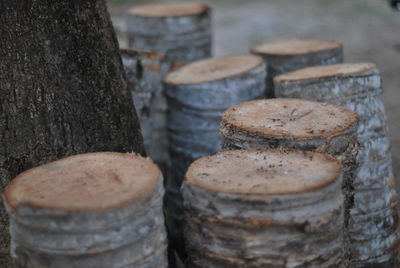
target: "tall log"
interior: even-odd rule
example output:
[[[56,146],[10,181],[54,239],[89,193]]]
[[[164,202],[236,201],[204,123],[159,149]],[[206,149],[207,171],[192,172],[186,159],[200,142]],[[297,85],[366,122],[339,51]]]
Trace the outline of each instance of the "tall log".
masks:
[[[171,169],[173,173],[167,178],[166,187],[167,192],[166,199],[167,211],[170,216],[166,218],[171,231],[176,230],[176,236],[181,240],[180,247],[183,251],[181,227],[182,214],[180,188],[186,169],[195,159],[218,152],[221,146],[221,139],[219,133],[219,125],[223,111],[233,105],[249,100],[260,98],[265,94],[265,66],[262,58],[254,55],[234,55],[198,61],[187,65],[168,74],[165,80],[169,111],[168,116],[169,149],[171,158]]]
[[[279,40],[271,41],[255,45],[251,51],[256,54],[262,56],[266,61],[268,70],[267,85],[267,98],[271,98],[275,96],[274,92],[273,77],[289,72],[311,66],[318,65],[322,65],[340,63],[343,61],[343,47],[342,43],[317,40],[285,39]]]
[[[210,57],[212,47],[211,14],[211,10],[208,6],[198,3],[166,3],[162,4],[147,4],[137,6],[129,10],[128,17],[129,47],[136,49],[146,49],[159,52],[165,54],[168,61],[172,64],[182,64],[201,59]]]
[[[189,267],[314,267],[342,267],[343,196],[340,192],[341,185],[340,180],[341,170],[339,161],[328,155],[314,152],[303,153],[297,152],[237,150],[223,152],[197,160],[191,165],[186,175],[182,188],[185,216],[185,238],[189,256]]]
[[[358,152],[357,143],[357,125],[358,119],[356,113],[343,107],[311,101],[296,99],[269,99],[243,103],[232,107],[224,112],[220,130],[223,138],[223,150],[242,149],[267,149],[294,150],[307,152],[314,151],[327,153],[335,156],[343,162],[343,179],[342,186],[345,199],[345,208],[344,223],[347,227],[350,216],[350,212],[354,205],[354,184],[355,158]],[[348,234],[345,235],[344,247],[347,252],[349,240]]]
[[[4,198],[6,206],[11,218],[11,254],[18,267],[28,268],[43,267],[71,268],[76,267],[94,268],[131,267],[167,267],[166,252],[166,234],[162,209],[163,190],[162,173],[150,160],[130,154],[112,153],[92,153],[73,156],[31,169],[17,176],[5,189]]]
[[[276,95],[282,97],[292,97],[316,100],[345,106],[357,112],[360,118],[360,126],[358,132],[358,138],[361,148],[360,152],[357,157],[358,166],[354,183],[354,206],[350,213],[349,231],[351,242],[351,260],[358,267],[395,267],[398,257],[398,246],[400,241],[399,232],[399,220],[397,208],[397,194],[395,190],[391,164],[390,143],[387,132],[387,121],[382,96],[381,79],[376,65],[372,63],[352,63],[308,68],[276,77],[275,81]]]
[[[170,67],[166,64],[164,55],[156,52],[142,50],[124,49],[120,49],[121,58],[127,75],[128,88],[131,92],[140,123],[146,152],[148,156],[162,168],[166,167],[169,161],[168,152],[167,121],[167,102],[164,93],[163,79]]]
[[[126,88],[125,76],[118,51],[118,45],[104,1],[98,0],[78,1],[74,0],[46,1],[16,1],[6,0],[0,2],[0,148],[0,191],[2,192],[9,180],[26,169],[65,156],[85,152],[97,151],[144,152],[138,121],[129,93]],[[8,243],[9,239],[7,217],[1,204],[0,213],[0,267],[9,267]]]

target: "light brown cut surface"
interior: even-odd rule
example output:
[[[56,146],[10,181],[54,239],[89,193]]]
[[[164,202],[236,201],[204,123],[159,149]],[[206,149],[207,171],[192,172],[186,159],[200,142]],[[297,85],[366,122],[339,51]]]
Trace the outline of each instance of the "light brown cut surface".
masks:
[[[125,206],[146,196],[154,190],[161,175],[158,167],[149,160],[132,154],[112,153],[91,153],[69,157],[34,168],[20,174],[6,187],[4,196],[7,203],[15,212],[20,205],[27,205],[37,208],[44,208],[70,212],[104,211]]]
[[[187,16],[199,14],[210,8],[207,5],[199,3],[158,3],[154,4],[146,4],[137,6],[129,10],[129,13],[135,15],[139,16],[152,17],[168,17]]]
[[[306,54],[320,52],[335,49],[342,47],[342,43],[328,41],[316,40],[287,39],[281,39],[283,40],[278,40],[266,42],[253,46],[252,51],[254,53],[261,54],[265,54],[274,56],[288,56]]]
[[[331,77],[338,76],[344,76],[348,75],[361,74],[365,72],[370,71],[377,67],[375,63],[347,63],[343,64],[336,64],[332,65],[318,66],[310,67],[291,72],[275,77],[274,81],[279,83],[282,82],[289,82],[301,80],[314,79]]]
[[[259,66],[265,62],[261,57],[249,54],[245,54],[243,55],[232,55],[202,60],[191,63],[184,66],[168,74],[165,80],[166,83],[179,85],[196,84],[210,82],[236,76],[243,74]]]
[[[312,191],[323,187],[330,184],[340,177],[340,172],[341,166],[338,160],[326,154],[316,153],[285,152],[270,150],[263,151],[247,150],[237,150],[235,151],[224,151],[212,156],[202,158],[194,162],[189,168],[185,179],[185,183],[210,191],[236,194],[265,195],[294,194]]]
[[[307,140],[311,139],[328,137],[340,134],[344,132],[352,125],[358,121],[358,117],[356,113],[344,107],[312,101],[299,99],[279,98],[275,99],[270,99],[250,101],[239,104],[230,108],[224,112],[221,125],[221,132],[226,133],[240,131],[260,137],[280,139],[288,138],[301,139]]]
[[[123,55],[134,57],[139,55],[150,59],[160,60],[164,60],[165,59],[165,55],[161,53],[155,51],[147,50],[136,49],[126,48],[120,48],[120,54]]]

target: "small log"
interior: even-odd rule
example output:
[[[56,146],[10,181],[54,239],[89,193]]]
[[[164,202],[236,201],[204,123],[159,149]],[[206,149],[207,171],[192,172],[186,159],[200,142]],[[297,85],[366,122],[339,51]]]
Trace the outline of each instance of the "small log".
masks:
[[[307,152],[314,151],[327,153],[335,156],[343,162],[343,170],[344,174],[342,183],[343,193],[345,197],[345,225],[349,222],[350,210],[354,206],[353,199],[354,176],[356,157],[358,152],[357,143],[357,128],[358,118],[355,112],[343,107],[306,100],[294,99],[270,99],[247,102],[232,107],[224,112],[220,129],[223,141],[222,150],[247,149],[267,149],[294,150]],[[347,249],[348,239],[346,235],[344,245]]]
[[[277,96],[282,97],[311,99],[344,106],[357,112],[360,119],[358,138],[361,149],[357,157],[358,167],[356,171],[353,185],[355,193],[354,198],[354,206],[351,211],[349,224],[351,248],[351,261],[361,267],[372,265],[371,267],[395,267],[398,260],[398,246],[400,241],[397,206],[397,194],[394,186],[391,162],[390,145],[387,129],[387,121],[382,96],[381,80],[377,66],[373,63],[351,63],[307,68],[276,77],[274,81]],[[360,222],[360,218],[367,218],[369,222],[364,220]],[[375,232],[372,237],[369,232]],[[390,222],[383,219],[390,218]]]
[[[318,65],[334,64],[343,62],[343,46],[341,43],[335,42],[316,40],[286,39],[266,42],[256,45],[251,49],[252,53],[262,56],[266,61],[268,70],[267,85],[267,97],[271,98],[275,96],[274,91],[273,77],[289,72],[311,66]]]
[[[211,11],[210,7],[199,3],[165,3],[163,4],[148,4],[137,6],[129,10],[128,17],[129,47],[137,49],[146,49],[163,53],[171,64],[182,64],[201,59],[210,57],[212,48]]]
[[[169,109],[168,118],[169,149],[171,158],[171,169],[173,174],[167,178],[166,187],[167,193],[166,206],[170,207],[167,219],[171,234],[174,228],[181,240],[180,247],[183,251],[183,246],[181,222],[182,216],[181,199],[179,191],[186,169],[195,159],[218,152],[221,147],[221,139],[219,133],[219,125],[223,111],[233,105],[246,101],[263,97],[265,92],[265,65],[262,58],[254,55],[234,55],[198,61],[180,68],[168,74],[165,80],[167,97]]]
[[[146,152],[149,157],[161,167],[166,167],[169,160],[168,154],[167,119],[167,103],[164,94],[164,88],[162,83],[163,79],[166,74],[168,69],[168,65],[165,61],[165,57],[159,53],[151,51],[127,49],[120,49],[121,58],[127,75],[128,88],[131,92],[140,123]]]
[[[167,267],[166,252],[166,234],[162,209],[163,189],[162,175],[157,166],[147,159],[130,154],[112,153],[92,153],[69,157],[37,167],[20,174],[5,188],[4,199],[10,218],[10,228],[12,249],[11,253],[18,267],[69,267],[147,267],[162,257],[163,261],[159,267]]]
[[[269,150],[264,151],[248,150],[224,151],[223,152],[197,160],[188,169],[182,189],[186,222],[185,227],[185,237],[189,258],[189,267],[342,267],[343,196],[341,192],[341,166],[339,161],[326,154],[311,152],[288,152]]]

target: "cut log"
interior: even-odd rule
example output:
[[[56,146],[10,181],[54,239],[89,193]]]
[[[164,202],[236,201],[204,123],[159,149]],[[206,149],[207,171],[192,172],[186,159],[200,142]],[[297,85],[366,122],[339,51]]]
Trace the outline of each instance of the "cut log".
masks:
[[[349,220],[350,210],[353,206],[353,191],[356,156],[358,152],[357,141],[357,126],[358,118],[355,112],[343,107],[306,100],[294,99],[271,99],[246,102],[232,107],[224,112],[220,129],[223,141],[222,150],[243,149],[273,149],[323,152],[334,155],[343,162],[343,170],[344,174],[342,183],[343,193],[345,197],[345,226]],[[346,235],[344,247],[347,248],[348,239]]]
[[[222,153],[196,160],[189,168],[182,187],[186,222],[185,227],[185,237],[189,258],[189,267],[342,267],[343,196],[340,190],[341,165],[338,160],[326,154],[311,152],[288,152],[269,150],[262,151],[250,150],[223,151]]]
[[[122,60],[127,76],[128,88],[131,93],[139,119],[143,136],[145,149],[148,156],[162,168],[166,167],[169,161],[168,156],[167,119],[167,105],[162,82],[168,70],[168,65],[165,61],[165,57],[161,54],[156,52],[142,50],[124,49],[120,49]]]
[[[211,55],[212,38],[211,23],[211,10],[208,6],[198,3],[170,3],[166,4],[149,4],[137,6],[129,10],[128,19],[129,47],[136,49],[146,49],[163,53],[171,64],[180,64],[210,57]]]
[[[376,65],[372,63],[351,63],[307,68],[276,77],[274,81],[277,96],[282,97],[311,99],[344,106],[357,112],[360,119],[358,138],[361,149],[357,157],[358,167],[356,171],[353,187],[355,192],[354,201],[354,207],[352,208],[349,226],[351,243],[350,249],[352,262],[361,267],[371,265],[371,267],[394,267],[398,257],[399,234],[398,213],[396,209],[397,203],[397,195],[393,183],[393,177],[391,164],[390,143],[387,132],[387,121],[382,96],[381,79]],[[390,217],[391,221],[383,220]],[[369,232],[375,233],[372,237]],[[365,221],[366,217],[370,222]]]
[[[168,225],[179,233],[175,235],[181,237],[181,221],[182,215],[180,194],[179,189],[188,166],[196,159],[220,151],[221,141],[219,133],[219,125],[223,111],[233,105],[246,101],[263,97],[265,90],[265,65],[263,59],[257,56],[249,55],[234,55],[198,61],[180,68],[168,74],[165,80],[169,110],[168,117],[168,129],[172,176],[168,177],[166,184],[167,196],[166,205],[171,207],[167,213],[172,217],[167,217],[167,221],[171,219],[179,219]]]
[[[275,97],[274,91],[273,77],[289,72],[311,66],[341,63],[343,60],[343,44],[336,42],[325,41],[317,40],[285,39],[266,42],[254,46],[251,51],[263,57],[266,61],[268,70],[267,85],[267,97]]]
[[[17,176],[5,189],[4,200],[11,219],[10,231],[11,235],[12,255],[19,267],[56,267],[147,267],[158,258],[164,258],[164,262],[159,267],[167,267],[166,252],[166,234],[162,209],[163,189],[162,173],[150,160],[130,154],[110,153],[93,153],[68,157],[27,171]]]

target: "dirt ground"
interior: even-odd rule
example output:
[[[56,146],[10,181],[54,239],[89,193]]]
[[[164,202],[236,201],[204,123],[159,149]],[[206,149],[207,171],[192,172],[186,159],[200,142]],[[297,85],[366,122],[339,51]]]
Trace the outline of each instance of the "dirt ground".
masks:
[[[390,136],[392,145],[393,160],[395,175],[400,182],[400,124],[399,116],[400,112],[400,52],[400,12],[392,11],[385,0],[304,0],[300,1],[286,0],[229,0],[209,1],[204,1],[212,6],[214,11],[214,55],[221,55],[233,53],[246,53],[252,45],[258,42],[279,37],[290,37],[311,38],[340,41],[344,44],[346,62],[374,62],[378,64],[382,75],[384,91],[384,99],[389,119]],[[144,2],[136,1],[114,0],[109,3],[110,9],[120,40],[120,47],[126,46],[126,40],[124,36],[126,29],[124,15],[128,7]]]

